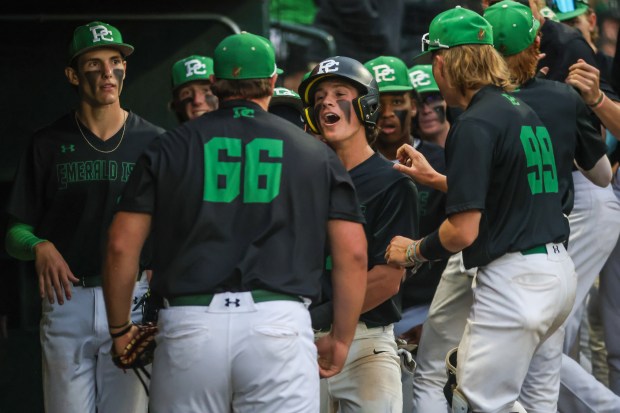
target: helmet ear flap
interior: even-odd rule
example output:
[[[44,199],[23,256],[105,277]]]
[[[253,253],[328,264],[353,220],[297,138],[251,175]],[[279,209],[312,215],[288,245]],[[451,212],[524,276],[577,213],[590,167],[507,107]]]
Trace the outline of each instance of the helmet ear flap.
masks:
[[[313,107],[305,107],[303,111],[303,117],[311,132],[315,134],[321,134],[321,133],[318,128],[318,123],[315,116],[314,109]]]

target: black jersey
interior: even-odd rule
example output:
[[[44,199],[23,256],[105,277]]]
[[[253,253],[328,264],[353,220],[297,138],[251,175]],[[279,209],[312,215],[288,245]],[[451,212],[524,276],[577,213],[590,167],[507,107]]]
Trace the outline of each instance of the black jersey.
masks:
[[[392,163],[376,154],[349,171],[357,192],[359,200],[366,222],[364,228],[368,244],[368,270],[377,265],[386,265],[385,252],[393,236],[400,235],[414,239],[419,237],[418,199],[416,187],[408,177],[395,170]],[[373,309],[361,315],[360,320],[371,326],[382,326],[401,320],[401,296],[398,294]]]
[[[114,207],[138,157],[153,139],[164,130],[150,123],[133,113],[129,113],[125,127],[110,139],[102,141],[80,123],[81,135],[74,112],[62,117],[50,125],[36,132],[31,139],[18,167],[7,211],[18,220],[34,227],[34,232],[38,237],[52,242],[66,261],[74,274],[78,277],[100,275],[108,227],[111,222]]]
[[[485,86],[474,95],[468,107],[451,128],[446,143],[446,156],[448,191],[445,211],[449,215],[470,210],[478,210],[482,212],[478,236],[474,243],[463,251],[464,265],[468,268],[485,265],[508,252],[516,252],[553,242],[562,242],[568,238],[569,231],[568,222],[563,215],[553,148],[548,132],[536,114],[525,103],[494,86]]]
[[[368,271],[377,265],[385,265],[385,252],[392,238],[398,234],[414,239],[419,238],[417,190],[411,179],[394,169],[392,163],[376,152],[375,154],[349,171],[357,192],[360,205],[366,221],[364,228],[368,244]],[[326,271],[322,280],[322,294],[320,302],[315,303],[310,309],[312,318],[313,328],[317,330],[328,330],[333,316],[331,273],[331,259],[327,258]],[[401,319],[401,297],[400,293],[375,308],[361,315],[360,320],[366,322],[367,326],[373,327],[388,325]]]
[[[599,131],[592,123],[589,111],[579,94],[569,85],[558,82],[533,78],[516,90],[515,95],[530,106],[545,125],[552,139],[559,182],[559,190],[563,200],[563,212],[569,215],[573,206],[573,183],[571,171],[575,170],[573,158],[583,170],[590,170],[606,152],[606,148]]]
[[[414,276],[408,276],[401,288],[403,309],[418,305],[427,304],[431,302],[442,274],[447,264],[447,260],[427,262],[420,267]],[[424,237],[437,229],[446,218],[445,211],[446,194],[431,187],[416,183],[418,192],[420,224],[420,237]],[[441,175],[446,173],[444,149],[438,145],[422,140],[414,147],[426,158],[429,163]]]
[[[333,151],[289,122],[265,111],[253,102],[241,100],[223,102],[220,109],[184,124],[162,136],[150,146],[138,162],[119,204],[119,210],[152,214],[153,256],[154,275],[150,285],[163,298],[194,294],[265,289],[314,299],[319,295],[327,220],[334,219],[364,222],[350,178]]]

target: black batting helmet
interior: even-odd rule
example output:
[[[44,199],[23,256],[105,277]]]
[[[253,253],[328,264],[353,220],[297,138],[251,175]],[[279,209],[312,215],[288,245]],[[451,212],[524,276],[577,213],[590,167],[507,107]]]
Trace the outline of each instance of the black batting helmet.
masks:
[[[359,96],[352,101],[354,111],[361,122],[369,129],[374,129],[379,115],[379,92],[377,83],[373,76],[362,63],[352,58],[341,56],[335,56],[326,59],[319,63],[300,84],[298,91],[304,105],[304,116],[309,127],[315,133],[320,133],[314,112],[314,90],[321,81],[330,78],[342,78],[356,88],[359,92]]]

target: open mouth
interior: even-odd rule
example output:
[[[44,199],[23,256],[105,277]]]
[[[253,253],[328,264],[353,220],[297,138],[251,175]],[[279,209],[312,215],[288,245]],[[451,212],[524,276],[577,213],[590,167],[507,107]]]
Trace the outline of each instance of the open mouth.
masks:
[[[323,120],[326,126],[327,125],[332,125],[336,123],[340,120],[340,116],[337,115],[333,113],[327,113],[323,116]]]
[[[387,135],[394,133],[396,130],[396,126],[392,124],[381,124],[379,125],[380,129],[380,132]]]

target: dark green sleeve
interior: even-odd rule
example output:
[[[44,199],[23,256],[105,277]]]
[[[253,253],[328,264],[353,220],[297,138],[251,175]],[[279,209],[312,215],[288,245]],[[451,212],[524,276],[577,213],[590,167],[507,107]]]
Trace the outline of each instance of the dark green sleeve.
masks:
[[[35,259],[34,247],[38,244],[47,240],[36,237],[33,232],[34,228],[32,226],[13,220],[9,224],[5,240],[5,244],[8,254],[17,259],[27,261]]]

